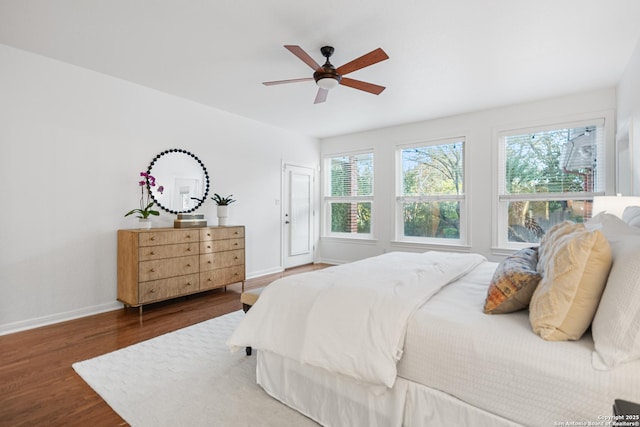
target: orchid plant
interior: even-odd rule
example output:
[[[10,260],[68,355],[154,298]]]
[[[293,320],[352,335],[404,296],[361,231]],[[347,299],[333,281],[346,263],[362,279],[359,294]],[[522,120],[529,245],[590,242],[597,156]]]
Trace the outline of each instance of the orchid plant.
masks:
[[[125,217],[136,213],[138,218],[147,219],[150,215],[159,216],[159,212],[152,209],[154,202],[150,195],[151,188],[156,186],[156,182],[155,177],[146,172],[140,172],[140,176],[144,178],[138,182],[141,190],[140,207],[132,210],[125,214]],[[157,190],[161,195],[164,190],[164,186],[158,186]],[[146,196],[145,193],[145,188],[146,190]]]

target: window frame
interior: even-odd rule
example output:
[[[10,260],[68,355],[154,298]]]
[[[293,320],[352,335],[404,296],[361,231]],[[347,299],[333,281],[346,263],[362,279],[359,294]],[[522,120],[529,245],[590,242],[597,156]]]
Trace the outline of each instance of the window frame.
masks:
[[[395,145],[395,199],[394,204],[395,244],[402,244],[439,248],[445,246],[459,248],[468,247],[469,237],[469,179],[469,170],[467,138],[463,136],[441,138],[425,140],[404,144]],[[463,190],[461,194],[414,195],[403,195],[403,175],[402,154],[403,150],[414,148],[431,147],[443,145],[450,145],[456,143],[462,143],[462,158]],[[459,203],[459,238],[445,238],[410,236],[404,235],[404,204],[408,202],[434,202],[436,201],[454,201]]]
[[[374,240],[374,220],[375,216],[374,211],[375,177],[375,154],[373,149],[331,153],[324,154],[322,163],[323,173],[323,215],[324,219],[322,229],[322,236],[326,238],[333,238],[355,240],[365,240],[370,241]],[[330,163],[332,159],[340,157],[364,155],[370,154],[373,162],[372,171],[371,194],[366,196],[331,196],[331,172]],[[369,233],[356,233],[336,232],[332,231],[332,226],[331,222],[332,218],[331,211],[331,206],[335,203],[370,203],[371,211],[370,228]]]
[[[522,201],[560,201],[573,200],[577,201],[592,200],[594,196],[599,196],[611,193],[613,189],[615,168],[611,161],[610,134],[611,113],[605,112],[599,114],[589,115],[554,122],[550,121],[539,122],[519,127],[502,128],[494,131],[494,141],[496,166],[494,170],[493,201],[493,254],[504,255],[516,250],[539,245],[535,242],[510,242],[508,235],[509,216],[508,209],[509,202]],[[597,163],[603,165],[604,171],[600,172],[603,187],[603,191],[579,192],[538,193],[506,194],[506,137],[515,135],[576,128],[587,126],[597,126],[602,127],[602,145],[598,151]]]

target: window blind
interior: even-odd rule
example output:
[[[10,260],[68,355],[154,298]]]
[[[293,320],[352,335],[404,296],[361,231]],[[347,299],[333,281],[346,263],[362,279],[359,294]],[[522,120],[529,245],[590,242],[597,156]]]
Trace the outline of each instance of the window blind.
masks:
[[[342,197],[369,196],[373,195],[373,152],[357,154],[343,155],[329,158],[328,160],[330,171],[330,179],[328,195],[334,197]]]

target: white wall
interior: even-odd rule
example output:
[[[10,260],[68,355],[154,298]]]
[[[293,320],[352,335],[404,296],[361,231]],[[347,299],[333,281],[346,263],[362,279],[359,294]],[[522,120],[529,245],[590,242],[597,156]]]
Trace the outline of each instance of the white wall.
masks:
[[[640,39],[617,87],[617,102],[618,126],[617,147],[619,162],[619,192],[625,195],[640,195],[640,66]]]
[[[0,293],[0,334],[119,307],[116,301],[116,229],[134,227],[135,219],[122,216],[138,204],[137,176],[157,153],[169,148],[184,148],[196,154],[208,168],[212,184],[211,193],[232,194],[239,200],[231,206],[231,222],[247,226],[247,273],[252,277],[281,269],[280,208],[274,201],[281,199],[281,161],[315,166],[321,148],[323,154],[373,148],[376,155],[375,242],[321,239],[317,259],[337,263],[359,259],[391,250],[417,248],[393,244],[394,145],[462,135],[466,137],[472,236],[468,250],[492,257],[491,220],[493,154],[496,129],[526,125],[535,121],[561,119],[587,113],[618,110],[618,131],[631,129],[631,152],[620,156],[621,161],[640,157],[640,78],[640,43],[616,91],[610,89],[326,139],[320,145],[317,141],[134,84],[29,53],[0,45]],[[640,169],[636,166],[632,184],[630,165],[627,178],[621,173],[619,190],[640,196]],[[215,224],[215,206],[210,200],[200,210]],[[163,212],[154,226],[172,226],[173,215]],[[612,139],[612,126],[608,126],[607,138]]]
[[[246,225],[247,241],[246,256],[248,277],[281,270],[280,218],[281,161],[313,165],[318,164],[319,142],[313,139],[259,123],[124,81],[5,46],[0,47],[0,334],[120,307],[116,302],[116,229],[135,228],[137,219],[123,217],[124,213],[136,207],[139,199],[138,174],[146,168],[155,155],[168,148],[183,148],[196,154],[207,167],[211,181],[211,193],[232,194],[238,201],[230,207],[230,223]],[[214,202],[209,199],[199,211],[205,213],[211,225],[216,223]],[[175,215],[162,213],[153,226],[171,226]]]
[[[351,261],[393,250],[427,250],[419,246],[394,243],[394,229],[395,178],[394,173],[395,145],[464,136],[466,140],[467,184],[466,193],[470,206],[470,246],[460,250],[480,253],[494,260],[501,258],[492,249],[492,217],[493,187],[492,178],[496,165],[497,131],[585,118],[593,113],[600,117],[606,116],[605,130],[608,147],[608,179],[614,183],[614,146],[616,94],[614,87],[596,91],[456,116],[370,131],[322,140],[322,155],[374,148],[375,191],[373,208],[375,241],[321,238],[319,260],[337,263]],[[611,185],[608,191],[613,192],[615,187]]]

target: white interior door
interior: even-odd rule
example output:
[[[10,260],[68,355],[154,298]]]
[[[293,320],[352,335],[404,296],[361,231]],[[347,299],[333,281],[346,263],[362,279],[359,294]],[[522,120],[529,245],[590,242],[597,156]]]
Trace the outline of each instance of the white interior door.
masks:
[[[313,203],[314,169],[285,163],[284,168],[284,178],[283,229],[284,269],[314,262],[314,243],[313,228],[314,208]]]

